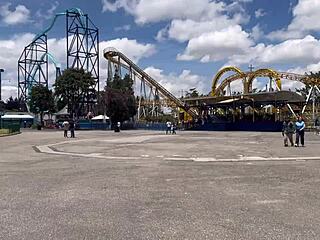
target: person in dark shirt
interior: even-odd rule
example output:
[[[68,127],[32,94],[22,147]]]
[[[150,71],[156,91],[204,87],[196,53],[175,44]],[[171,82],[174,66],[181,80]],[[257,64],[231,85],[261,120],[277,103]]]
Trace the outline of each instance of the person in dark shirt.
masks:
[[[75,138],[75,124],[73,120],[70,120],[69,127],[71,135],[71,138]]]
[[[294,146],[293,139],[293,135],[295,131],[295,128],[293,122],[288,119],[284,121],[283,125],[282,134],[284,138],[284,146],[287,147],[288,145],[288,141],[290,141],[291,146]]]

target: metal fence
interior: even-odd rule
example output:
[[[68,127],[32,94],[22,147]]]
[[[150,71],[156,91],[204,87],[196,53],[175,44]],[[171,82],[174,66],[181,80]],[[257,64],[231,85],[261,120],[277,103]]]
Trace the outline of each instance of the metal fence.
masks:
[[[1,132],[2,132],[7,134],[16,133],[20,132],[20,122],[18,121],[4,121],[0,119],[0,126]]]
[[[165,131],[167,127],[166,124],[167,123],[135,123],[134,128],[138,129],[147,130],[148,130]]]

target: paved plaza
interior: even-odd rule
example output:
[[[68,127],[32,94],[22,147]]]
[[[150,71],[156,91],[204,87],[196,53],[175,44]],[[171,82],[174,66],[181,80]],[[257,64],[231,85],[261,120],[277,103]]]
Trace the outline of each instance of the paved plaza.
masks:
[[[34,131],[28,130],[19,135],[0,138],[0,239],[138,239],[244,239],[320,239],[320,137],[307,132],[305,148],[284,148],[281,133],[231,132],[180,132],[176,135],[166,135],[162,132],[150,131],[123,131],[119,134],[108,131],[85,131],[77,132],[77,139],[65,139],[61,131]]]

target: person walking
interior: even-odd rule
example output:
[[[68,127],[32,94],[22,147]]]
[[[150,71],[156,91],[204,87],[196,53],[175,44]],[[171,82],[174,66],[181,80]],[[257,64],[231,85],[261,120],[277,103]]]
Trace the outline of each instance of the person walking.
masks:
[[[63,127],[64,133],[64,137],[67,138],[68,138],[69,123],[67,120],[65,120],[62,125]]]
[[[176,127],[175,123],[172,123],[171,126],[171,132],[174,136],[176,133]]]
[[[296,132],[296,141],[295,146],[298,147],[299,147],[299,141],[301,141],[301,146],[304,147],[304,140],[305,130],[304,132],[305,128],[305,123],[300,115],[298,118],[298,120],[295,124]]]
[[[288,119],[286,119],[283,124],[282,135],[284,138],[284,146],[287,147],[288,147],[288,142],[290,142],[291,146],[294,146],[293,139],[293,135],[295,131],[295,128],[293,122]]]
[[[75,138],[75,124],[73,120],[70,120],[69,127],[70,132],[71,134],[71,138]]]

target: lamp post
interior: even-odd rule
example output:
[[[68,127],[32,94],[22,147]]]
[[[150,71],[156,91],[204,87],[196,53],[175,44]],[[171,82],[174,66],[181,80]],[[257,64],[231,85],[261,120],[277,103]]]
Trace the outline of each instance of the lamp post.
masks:
[[[2,99],[2,85],[1,82],[2,84],[1,77],[1,73],[4,72],[4,69],[0,69],[0,102]]]

